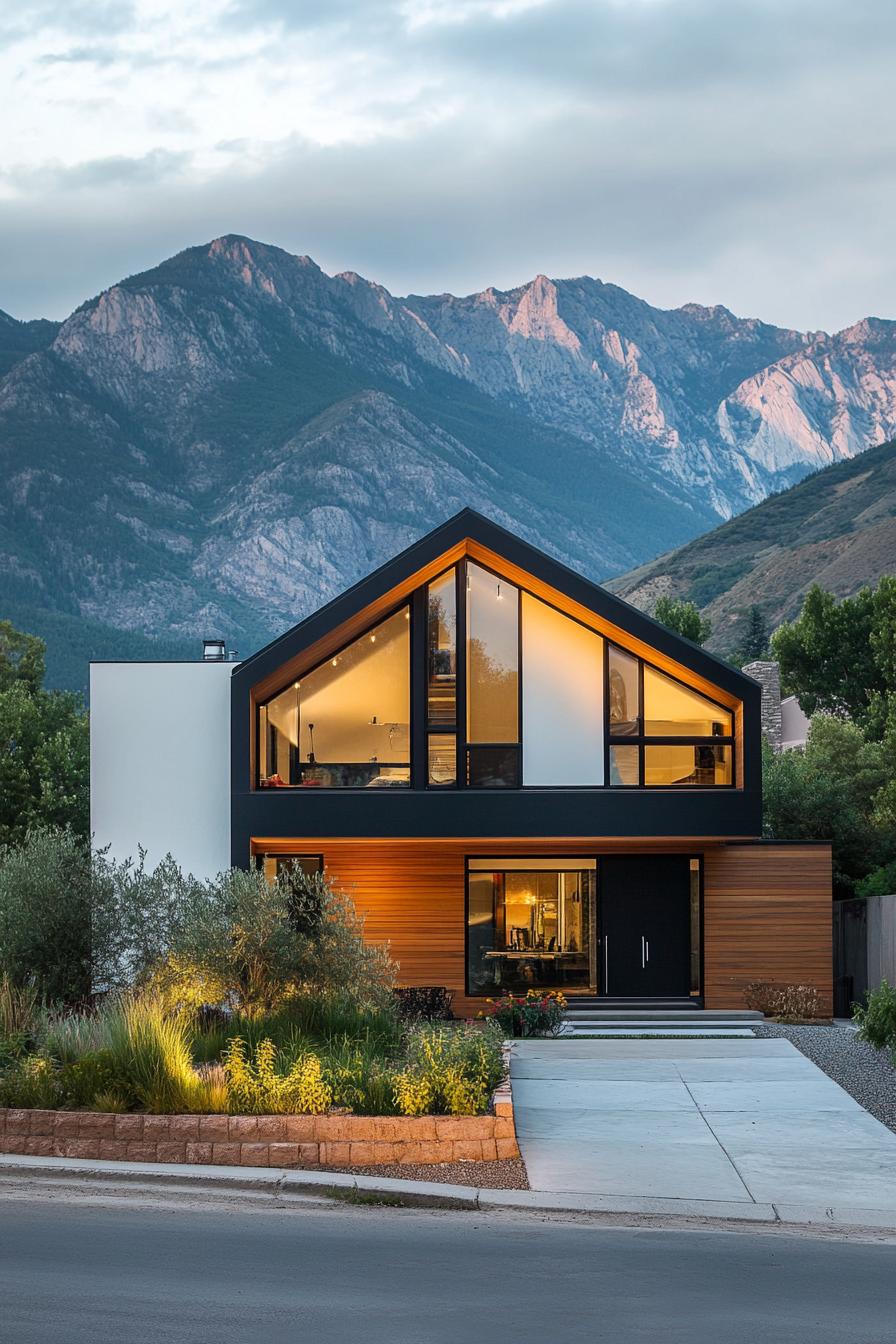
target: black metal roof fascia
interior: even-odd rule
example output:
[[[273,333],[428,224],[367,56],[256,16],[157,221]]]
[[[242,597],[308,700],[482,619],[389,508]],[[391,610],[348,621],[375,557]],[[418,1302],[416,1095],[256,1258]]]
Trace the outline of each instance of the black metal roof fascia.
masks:
[[[740,699],[757,699],[761,691],[759,683],[702,647],[673,632],[643,612],[470,508],[465,508],[236,667],[232,680],[249,686],[271,674],[278,667],[439,556],[467,538],[482,544],[573,600]]]

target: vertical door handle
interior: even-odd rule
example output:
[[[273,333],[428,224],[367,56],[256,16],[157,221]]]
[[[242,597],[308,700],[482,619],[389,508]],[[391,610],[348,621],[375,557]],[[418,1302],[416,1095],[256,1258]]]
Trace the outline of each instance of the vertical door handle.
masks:
[[[649,941],[645,939],[645,961],[649,964]]]
[[[604,935],[604,968],[603,991],[605,995],[608,991],[608,939],[607,935]]]
[[[646,968],[645,967],[645,938],[642,934],[641,940],[642,948],[642,969]]]

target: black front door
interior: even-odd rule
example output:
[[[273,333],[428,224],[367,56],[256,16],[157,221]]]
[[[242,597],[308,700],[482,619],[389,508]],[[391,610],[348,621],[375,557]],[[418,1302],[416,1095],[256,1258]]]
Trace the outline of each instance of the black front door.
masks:
[[[690,913],[690,859],[683,856],[617,856],[600,859],[598,873],[598,927],[600,942],[601,994],[611,997],[674,997],[690,995],[691,918]]]

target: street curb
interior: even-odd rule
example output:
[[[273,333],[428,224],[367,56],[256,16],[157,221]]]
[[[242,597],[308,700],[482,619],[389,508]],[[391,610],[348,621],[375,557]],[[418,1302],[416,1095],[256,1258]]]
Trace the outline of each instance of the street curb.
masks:
[[[47,1185],[81,1186],[94,1183],[108,1187],[123,1186],[148,1192],[170,1189],[208,1193],[243,1193],[267,1196],[276,1205],[310,1197],[357,1202],[399,1202],[402,1206],[469,1210],[622,1215],[701,1222],[745,1223],[794,1228],[862,1229],[896,1233],[896,1212],[871,1208],[823,1207],[743,1201],[717,1201],[486,1188],[326,1171],[178,1164],[132,1163],[0,1154],[0,1182],[7,1190],[18,1181],[37,1180]]]

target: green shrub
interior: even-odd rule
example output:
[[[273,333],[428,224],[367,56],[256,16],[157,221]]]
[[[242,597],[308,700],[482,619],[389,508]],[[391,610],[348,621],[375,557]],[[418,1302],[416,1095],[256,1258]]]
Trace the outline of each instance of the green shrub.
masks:
[[[361,1010],[384,1010],[389,1004],[395,969],[386,951],[363,941],[363,923],[348,895],[320,874],[283,873],[271,883],[258,868],[248,871],[232,869],[205,886],[205,901],[192,901],[172,934],[171,946],[152,972],[151,986],[168,1007],[197,1009],[201,1004],[223,1003],[248,1018],[280,1013],[297,1000],[338,1006],[346,1001]],[[297,901],[303,916],[297,918]]]
[[[255,1047],[254,1056],[250,1056],[242,1039],[234,1036],[228,1043],[222,1059],[227,1084],[230,1112],[240,1114],[323,1114],[332,1105],[332,1090],[324,1077],[320,1057],[310,1052],[302,1053],[285,1072],[278,1072],[278,1050],[270,1039],[264,1039]]]
[[[40,1055],[29,1055],[14,1062],[0,1073],[0,1106],[27,1109],[56,1109],[63,1106],[65,1099],[58,1068],[51,1061]]]
[[[320,1051],[325,1079],[332,1092],[332,1105],[365,1115],[385,1115],[398,1114],[398,1109],[394,1097],[394,1064],[384,1056],[378,1044],[344,1038],[342,1042],[332,1040]]]
[[[485,1008],[478,1014],[479,1018],[496,1022],[505,1036],[517,1038],[522,1037],[534,1037],[557,1036],[561,1030],[567,1001],[560,991],[545,991],[529,990],[525,997],[508,994],[497,1000],[487,1000]]]
[[[134,1101],[133,1090],[128,1079],[123,1075],[113,1052],[107,1049],[85,1054],[80,1058],[59,1068],[58,1077],[63,1107],[75,1109],[106,1109],[98,1104],[98,1097],[114,1094],[120,1101],[119,1109],[128,1109]]]
[[[465,1024],[455,1027],[424,1025],[413,1030],[408,1037],[405,1068],[394,1076],[394,1099],[398,1110],[405,1115],[439,1114],[472,1115],[485,1113],[492,1093],[503,1077],[502,1033],[491,1024],[480,1027]]]
[[[33,980],[18,984],[14,983],[7,973],[3,973],[0,977],[0,1036],[10,1037],[15,1035],[36,1036],[40,1017],[40,1009],[37,990]]]
[[[859,1025],[858,1037],[879,1049],[889,1049],[896,1065],[896,990],[884,978],[877,989],[866,991],[865,1005],[855,1005],[852,1019]]]
[[[91,1012],[48,1015],[41,1031],[43,1053],[63,1065],[73,1063],[88,1054],[109,1049],[111,1045],[110,1021],[119,1014],[119,1006],[116,1000],[109,1000]]]
[[[890,862],[877,868],[856,883],[855,888],[855,897],[865,899],[872,897],[890,895],[896,893],[896,858]]]

